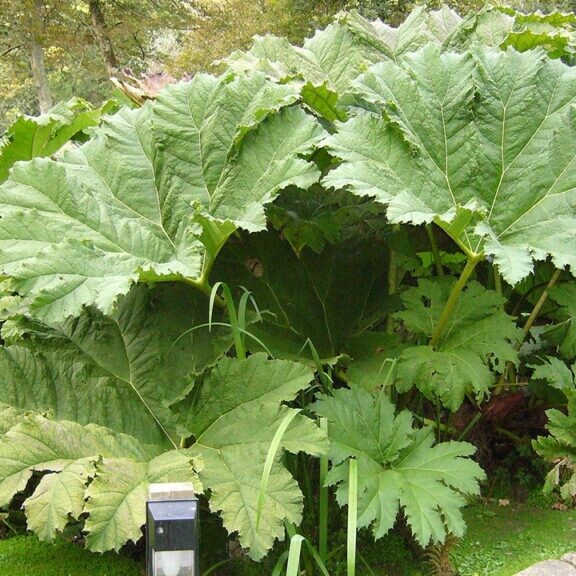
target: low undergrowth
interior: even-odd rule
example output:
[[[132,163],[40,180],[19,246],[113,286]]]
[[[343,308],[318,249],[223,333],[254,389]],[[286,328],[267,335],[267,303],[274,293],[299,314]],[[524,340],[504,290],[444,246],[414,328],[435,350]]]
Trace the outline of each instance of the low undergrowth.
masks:
[[[416,541],[445,576],[447,555],[453,554],[463,574],[491,574],[490,544],[465,547],[482,539],[472,530],[459,548],[467,524],[460,510],[480,497],[528,505],[529,492],[546,477],[546,489],[573,507],[576,497],[576,75],[573,61],[576,15],[524,15],[490,7],[464,18],[444,7],[431,13],[417,8],[397,30],[347,13],[298,48],[280,38],[258,37],[250,51],[229,56],[224,75],[196,74],[190,81],[171,85],[146,105],[104,116],[86,141],[54,159],[58,119],[22,123],[8,132],[0,150],[7,171],[0,188],[0,511],[25,513],[27,529],[46,542],[74,532],[94,552],[117,550],[141,541],[147,486],[155,482],[190,481],[204,500],[202,550],[222,552],[203,563],[208,575],[316,576],[370,574],[431,574],[416,547],[397,544]],[[493,557],[509,570],[509,558],[525,558],[526,543],[487,507],[489,535],[498,538]],[[553,542],[536,535],[531,551],[554,556],[562,543],[555,525]],[[40,151],[17,152],[30,136],[49,138]],[[517,490],[509,497],[498,492],[506,482]],[[243,554],[262,565],[244,569]],[[524,524],[539,530],[547,522],[533,519]],[[508,458],[512,463],[501,476],[497,466]],[[481,549],[477,564],[466,564]]]
[[[523,503],[513,502],[505,506],[500,505],[497,500],[468,506],[463,512],[468,526],[466,537],[452,548],[450,556],[458,576],[511,576],[530,565],[544,559],[557,558],[574,549],[576,534],[576,510],[552,510],[547,502],[535,494]],[[0,541],[0,573],[9,573],[14,576],[64,576],[70,574],[77,576],[140,576],[144,574],[143,565],[123,555],[105,554],[95,556],[77,544],[60,540],[54,545],[39,542],[35,536],[26,537],[21,535]],[[375,543],[366,529],[359,533],[358,550],[361,558],[357,572],[358,576],[423,576],[431,573],[423,555],[396,531]],[[272,573],[273,555],[261,564],[256,564],[241,556],[233,542],[229,543],[224,532],[215,525],[204,525],[202,574],[206,574],[212,566],[211,576],[267,576]],[[345,575],[345,552],[346,536],[344,530],[331,533],[335,553],[330,562],[330,576]]]
[[[453,551],[453,562],[458,567],[460,576],[511,576],[538,561],[554,558],[559,558],[564,554],[574,550],[574,542],[576,535],[576,511],[572,510],[561,511],[543,508],[536,503],[530,501],[503,507],[495,503],[472,506],[466,509],[465,516],[468,526],[468,535]]]

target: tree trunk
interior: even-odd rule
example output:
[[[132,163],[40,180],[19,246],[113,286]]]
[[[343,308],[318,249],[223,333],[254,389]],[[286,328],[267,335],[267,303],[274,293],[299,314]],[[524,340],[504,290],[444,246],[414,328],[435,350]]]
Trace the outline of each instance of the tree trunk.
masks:
[[[43,4],[42,0],[34,0],[30,7],[30,13],[31,31],[30,38],[31,60],[31,72],[37,86],[37,92],[40,112],[45,114],[52,106],[52,102],[44,60],[44,50],[42,42],[42,33],[44,26],[42,18],[42,14]]]
[[[110,77],[116,76],[119,66],[118,62],[113,49],[112,43],[106,29],[106,25],[100,2],[100,0],[88,0],[89,8],[94,32],[100,52],[105,64]]]

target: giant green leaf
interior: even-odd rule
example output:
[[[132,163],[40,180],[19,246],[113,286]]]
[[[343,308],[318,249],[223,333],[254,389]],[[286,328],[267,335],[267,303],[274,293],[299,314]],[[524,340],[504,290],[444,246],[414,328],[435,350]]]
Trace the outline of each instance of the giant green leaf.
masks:
[[[524,51],[540,47],[546,50],[551,58],[573,58],[576,48],[576,31],[574,27],[576,23],[576,16],[572,13],[553,12],[545,14],[538,12],[525,14],[507,9],[507,13],[514,18],[514,25],[506,40],[502,43],[502,47],[512,46],[519,51]]]
[[[260,70],[278,81],[296,78],[296,84],[308,83],[312,86],[321,86],[325,84],[330,91],[340,93],[347,88],[352,80],[359,75],[365,66],[378,61],[383,56],[378,46],[371,45],[341,22],[335,22],[305,41],[303,47],[292,46],[286,39],[272,36],[256,37],[252,47],[248,52],[237,51],[225,60],[230,69],[237,73],[253,73]]]
[[[145,521],[145,505],[148,483],[163,481],[192,481],[198,492],[203,489],[192,466],[192,457],[183,450],[162,453],[162,447],[141,444],[128,435],[114,433],[106,428],[93,425],[84,426],[68,421],[55,422],[39,415],[25,416],[0,439],[0,502],[3,507],[18,493],[25,489],[33,473],[45,473],[24,504],[29,527],[42,539],[51,540],[65,528],[71,518],[78,519],[85,513],[90,515],[86,523],[89,547],[97,551],[120,548],[129,540],[138,540],[141,536],[141,527]],[[199,469],[200,463],[196,459],[195,466]]]
[[[445,4],[436,10],[429,10],[422,6],[416,7],[397,28],[378,20],[370,21],[354,11],[339,14],[333,23],[304,42],[302,47],[291,45],[287,39],[268,35],[256,36],[250,50],[236,51],[224,60],[231,71],[240,75],[261,72],[279,83],[289,82],[301,88],[304,101],[321,115],[332,121],[344,114],[337,100],[367,65],[388,60],[396,61],[430,43],[444,50],[463,51],[475,45],[497,48],[512,46],[521,52],[541,45],[553,57],[572,56],[574,42],[573,15],[560,13],[544,14],[539,13],[525,14],[509,9],[489,5],[477,12],[470,12],[464,19]]]
[[[196,440],[190,451],[194,455],[201,455],[204,465],[200,478],[204,486],[211,491],[210,506],[212,510],[221,512],[225,528],[230,532],[238,532],[242,546],[250,549],[250,556],[255,559],[261,559],[271,547],[275,539],[284,537],[284,520],[299,524],[301,520],[303,497],[296,482],[282,463],[281,457],[284,449],[294,453],[302,451],[314,455],[325,453],[327,446],[326,437],[311,419],[297,414],[282,438],[266,491],[261,520],[257,525],[257,513],[260,485],[267,454],[277,429],[293,409],[279,404],[294,398],[300,389],[306,388],[313,377],[313,372],[300,364],[288,361],[268,360],[264,354],[256,354],[244,360],[225,358],[218,364],[204,383],[200,396],[189,414],[188,425]]]
[[[426,345],[408,347],[401,353],[397,367],[395,383],[399,390],[405,391],[415,386],[426,396],[432,400],[439,398],[445,406],[455,411],[461,404],[467,392],[473,394],[480,400],[486,396],[495,381],[494,372],[503,373],[507,362],[517,363],[516,343],[522,340],[522,332],[516,325],[513,319],[501,310],[503,299],[494,292],[489,291],[476,282],[470,282],[465,292],[461,294],[451,317],[449,325],[443,333],[435,348]],[[405,310],[398,314],[410,331],[416,334],[431,337],[449,297],[451,286],[449,281],[436,281],[421,279],[417,288],[408,289],[402,296]]]
[[[441,45],[449,44],[453,36],[459,33],[464,21],[454,10],[443,4],[438,10],[427,10],[424,6],[416,7],[398,27],[393,27],[379,20],[371,21],[366,20],[354,11],[340,17],[340,21],[346,25],[350,32],[369,45],[378,49],[382,56],[380,59],[399,60],[403,54],[415,51],[430,42]]]
[[[111,313],[118,296],[127,292],[133,282],[183,280],[207,290],[206,281],[211,264],[229,235],[239,226],[252,231],[265,228],[263,207],[283,188],[293,184],[306,187],[318,179],[319,171],[301,156],[311,151],[323,132],[314,119],[299,108],[286,108],[298,98],[294,89],[269,83],[260,75],[232,80],[197,74],[193,81],[168,88],[156,102],[136,111],[123,110],[103,123],[93,139],[58,162],[42,159],[14,166],[10,179],[0,188],[0,263],[3,273],[13,277],[16,290],[25,297],[26,314],[51,323],[79,313],[84,305],[94,305],[105,313]]]
[[[393,526],[401,507],[417,541],[424,547],[431,542],[443,542],[449,532],[460,537],[466,528],[460,510],[466,503],[464,496],[479,493],[478,481],[485,477],[478,464],[467,458],[476,451],[472,445],[462,442],[445,442],[434,445],[434,433],[432,428],[413,429],[412,416],[407,410],[395,415],[393,406],[384,393],[375,397],[363,389],[347,390],[334,390],[334,397],[321,396],[315,406],[316,413],[328,419],[328,433],[331,441],[330,456],[333,466],[327,477],[328,484],[337,485],[337,499],[341,505],[348,504],[348,458],[355,458],[358,463],[358,527],[370,526],[376,539],[382,536]]]
[[[485,8],[477,12],[470,12],[452,32],[444,43],[444,49],[459,51],[469,48],[474,45],[482,45],[488,47],[499,47],[506,40],[514,26],[515,19],[514,15],[508,14],[499,7],[495,7],[488,4]]]
[[[371,196],[388,205],[388,216],[392,222],[422,223],[436,221],[466,252],[490,254],[506,281],[514,284],[530,273],[533,259],[542,260],[550,256],[557,267],[576,264],[576,221],[573,214],[576,201],[576,137],[573,119],[573,106],[576,101],[576,71],[557,61],[551,61],[541,52],[466,52],[462,54],[442,53],[433,45],[403,58],[402,64],[388,63],[377,65],[355,82],[350,102],[361,108],[355,118],[338,126],[338,132],[327,138],[326,145],[332,154],[342,159],[342,164],[326,176],[325,184],[336,187],[347,186],[357,194]]]
[[[369,21],[355,11],[340,13],[332,24],[305,41],[302,47],[291,45],[287,39],[271,36],[255,37],[252,47],[246,51],[235,51],[225,61],[231,70],[237,73],[252,73],[259,71],[278,81],[293,79],[315,86],[325,85],[329,90],[342,94],[367,65],[383,60],[396,60],[403,54],[416,50],[429,42],[448,44],[453,36],[460,32],[463,22],[456,12],[443,5],[439,10],[429,11],[422,7],[416,7],[397,29],[380,21]]]
[[[131,434],[145,442],[172,445],[176,430],[168,407],[186,394],[193,384],[192,377],[212,365],[229,346],[230,338],[223,338],[220,330],[188,330],[207,321],[208,311],[207,298],[188,286],[163,284],[153,289],[142,286],[135,287],[121,302],[116,312],[108,318],[93,309],[76,318],[51,327],[38,324],[28,325],[24,340],[18,344],[0,348],[0,370],[2,377],[0,388],[0,402],[19,408],[49,410],[56,418],[103,425],[115,430]]]

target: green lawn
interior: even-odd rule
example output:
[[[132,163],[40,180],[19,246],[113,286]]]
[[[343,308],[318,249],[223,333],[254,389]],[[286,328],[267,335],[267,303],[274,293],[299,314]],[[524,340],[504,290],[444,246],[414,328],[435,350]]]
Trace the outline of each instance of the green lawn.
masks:
[[[14,576],[140,576],[144,573],[136,563],[125,557],[114,554],[93,554],[79,546],[68,542],[60,541],[53,545],[39,542],[36,537],[19,536],[0,541],[0,574]]]
[[[560,511],[542,508],[528,504],[513,504],[509,507],[489,506],[481,505],[470,507],[466,510],[468,529],[467,536],[455,551],[453,555],[462,576],[510,576],[534,563],[544,559],[557,558],[570,551],[576,551],[576,511]]]

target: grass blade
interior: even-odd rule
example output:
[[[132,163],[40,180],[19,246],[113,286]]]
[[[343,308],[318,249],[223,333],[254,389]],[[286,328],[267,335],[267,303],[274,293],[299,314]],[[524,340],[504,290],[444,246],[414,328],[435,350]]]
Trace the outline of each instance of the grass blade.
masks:
[[[204,572],[203,571],[202,576],[208,576],[222,566],[232,561],[232,560],[233,559],[229,558],[218,562],[213,565]]]
[[[320,357],[316,348],[310,338],[307,339],[298,353],[298,357],[307,346],[308,346],[311,352],[314,363],[320,379],[324,385],[327,391],[332,389],[334,383],[332,379],[328,373],[324,369]]]
[[[320,556],[315,548],[308,539],[304,538],[306,546],[305,550],[308,550],[323,576],[330,576],[330,575],[323,560]],[[291,539],[297,535],[296,527],[291,523],[285,520],[285,528],[289,538]],[[333,553],[337,553],[340,549],[336,549]]]
[[[358,501],[358,481],[357,462],[354,458],[349,460],[349,480],[348,503],[347,543],[347,576],[355,576],[356,556],[357,517]]]
[[[357,551],[358,558],[359,558],[361,562],[367,570],[368,576],[376,576],[375,572],[372,569],[366,560],[360,552],[361,551]]]
[[[264,505],[266,492],[273,464],[283,437],[288,427],[300,410],[294,410],[286,414],[275,433],[269,448],[266,459],[262,476],[260,481],[256,522],[256,530],[258,530]]]
[[[280,557],[278,559],[271,574],[271,576],[281,576],[287,561],[288,555],[288,551],[284,551]]]
[[[319,569],[323,576],[330,576],[328,571],[323,560],[312,544],[307,540],[306,541],[307,548],[315,561]]]
[[[193,332],[201,328],[209,328],[209,329],[213,326],[221,326],[225,327],[232,328],[231,323],[221,322],[212,322],[211,324],[207,323],[201,324],[187,330],[182,333],[178,337],[174,342],[170,348],[168,354],[170,354],[180,339]],[[251,338],[272,358],[274,358],[274,356],[265,344],[257,337],[248,330],[240,329],[241,333]]]
[[[304,537],[298,534],[291,537],[287,566],[286,576],[299,576],[300,557],[302,542],[304,541]]]
[[[240,301],[238,304],[238,327],[242,330],[246,330],[246,309],[248,305],[248,300],[250,300],[250,292],[246,288],[242,288],[243,292],[241,297],[240,295]]]
[[[223,282],[217,282],[212,289],[210,297],[209,312],[209,328],[213,325],[212,320],[212,316],[214,304],[219,288],[222,287],[224,299],[230,320],[230,326],[233,336],[236,353],[237,358],[244,359],[246,354],[242,332],[235,306],[232,293],[228,285]]]
[[[320,456],[320,477],[319,500],[319,555],[322,560],[326,562],[328,549],[328,488],[326,485],[326,477],[328,473],[328,454]],[[328,419],[324,417],[320,419],[320,429],[328,436]]]

